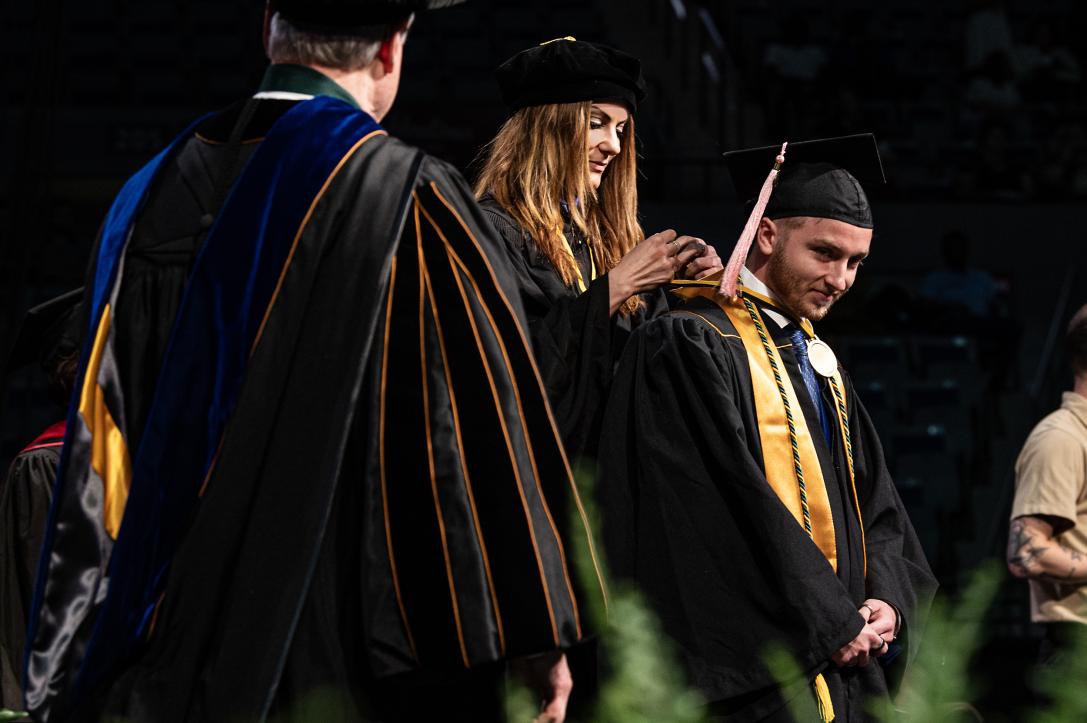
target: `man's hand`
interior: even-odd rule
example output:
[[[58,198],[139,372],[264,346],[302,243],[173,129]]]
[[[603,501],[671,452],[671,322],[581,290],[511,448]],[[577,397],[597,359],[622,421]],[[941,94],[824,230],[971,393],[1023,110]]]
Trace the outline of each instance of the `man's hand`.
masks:
[[[868,623],[888,644],[895,639],[898,627],[897,612],[895,608],[887,602],[876,599],[866,599],[861,607],[862,615],[865,610],[869,611]]]
[[[527,685],[541,700],[541,711],[534,723],[564,723],[567,705],[573,686],[572,678],[565,655],[561,650],[541,655],[511,660],[510,667],[513,675]]]
[[[858,612],[865,621],[865,625],[856,637],[832,656],[833,662],[840,667],[853,666],[865,667],[872,658],[886,652],[889,641],[893,639],[896,617],[893,607],[882,601],[871,599],[864,602]]]

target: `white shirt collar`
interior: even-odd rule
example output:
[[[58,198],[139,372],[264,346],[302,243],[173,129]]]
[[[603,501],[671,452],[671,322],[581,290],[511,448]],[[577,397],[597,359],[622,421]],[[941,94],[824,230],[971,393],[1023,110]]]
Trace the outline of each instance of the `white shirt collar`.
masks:
[[[288,91],[262,91],[253,95],[253,98],[260,99],[267,99],[290,100],[299,101],[308,100],[314,97],[313,95]]]
[[[745,267],[742,267],[740,274],[740,284],[745,287],[774,301],[777,302],[777,297],[769,288],[766,284]],[[782,314],[772,309],[762,309],[763,313],[777,324],[779,328],[783,328],[794,322]]]

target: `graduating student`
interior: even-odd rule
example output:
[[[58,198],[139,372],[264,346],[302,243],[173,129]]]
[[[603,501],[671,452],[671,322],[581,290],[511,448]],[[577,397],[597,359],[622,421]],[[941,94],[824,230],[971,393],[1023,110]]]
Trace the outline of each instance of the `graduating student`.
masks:
[[[19,678],[24,653],[25,637],[38,562],[65,430],[65,422],[58,411],[57,420],[46,428],[14,458],[0,482],[0,708],[21,709],[23,704]],[[80,338],[80,301],[83,291],[79,289],[33,307],[26,314],[6,364],[9,373],[36,363],[48,377],[51,395],[59,408],[66,407],[72,391]]]
[[[567,566],[573,536],[588,536],[573,482],[531,353],[513,271],[462,177],[448,165],[390,137],[379,124],[395,98],[413,11],[455,4],[453,0],[272,0],[266,13],[265,38],[271,65],[255,95],[197,121],[125,185],[105,221],[88,274],[89,325],[77,377],[77,404],[71,411],[36,599],[27,668],[27,702],[37,721],[93,718],[102,711],[135,721],[242,720],[488,719],[497,715],[503,661],[521,658],[551,718],[561,721],[571,682],[562,651],[587,636],[580,605],[602,593],[599,583],[582,588]]]
[[[513,113],[488,147],[476,188],[483,209],[503,239],[524,300],[532,344],[570,456],[592,455],[613,367],[633,326],[667,309],[658,287],[674,277],[697,278],[721,268],[716,251],[700,240],[664,231],[645,238],[637,217],[636,156],[634,115],[646,94],[639,60],[615,49],[566,36],[523,51],[501,64],[496,73],[504,101]]]
[[[675,311],[648,322],[633,334],[618,368],[604,423],[600,488],[606,545],[615,573],[637,582],[682,650],[692,681],[710,702],[711,715],[738,720],[791,720],[790,702],[827,721],[862,721],[872,700],[886,695],[892,682],[875,658],[916,646],[920,617],[934,590],[934,581],[886,467],[878,437],[848,376],[812,328],[850,288],[872,241],[873,218],[861,181],[883,180],[873,136],[865,135],[727,154],[727,162],[739,193],[758,200],[721,282],[692,282],[675,291],[683,300]],[[785,648],[805,672],[801,679],[778,685],[762,657],[772,645]]]

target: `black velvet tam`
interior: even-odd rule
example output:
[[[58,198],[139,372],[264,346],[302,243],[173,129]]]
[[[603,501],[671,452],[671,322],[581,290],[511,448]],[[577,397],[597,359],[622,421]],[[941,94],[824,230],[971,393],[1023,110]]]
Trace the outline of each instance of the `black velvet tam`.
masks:
[[[505,103],[512,110],[539,105],[585,101],[621,101],[633,112],[647,96],[639,60],[631,55],[606,46],[565,37],[546,42],[518,53],[498,67],[495,74]]]
[[[80,314],[83,289],[79,288],[42,303],[27,311],[7,361],[6,370],[12,372],[35,362],[47,366],[52,359],[77,350],[81,339]]]
[[[770,219],[804,216],[839,220],[861,228],[873,228],[871,207],[861,183],[885,183],[885,178],[874,135],[867,133],[835,138],[789,143],[779,175],[763,216]],[[725,161],[740,200],[752,206],[781,149],[780,145],[776,145],[725,153]]]
[[[348,34],[366,27],[400,20],[415,12],[442,8],[460,4],[466,0],[272,0],[271,7],[297,28],[314,32],[323,32],[333,34]]]

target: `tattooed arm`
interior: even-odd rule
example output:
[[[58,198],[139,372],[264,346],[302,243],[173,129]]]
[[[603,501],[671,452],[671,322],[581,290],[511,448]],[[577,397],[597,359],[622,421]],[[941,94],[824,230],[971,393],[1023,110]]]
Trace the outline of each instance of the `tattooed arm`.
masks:
[[[1011,522],[1007,552],[1007,564],[1011,573],[1017,578],[1030,578],[1063,583],[1087,583],[1087,556],[1062,546],[1055,539],[1054,526],[1042,516],[1029,515],[1015,518]]]

